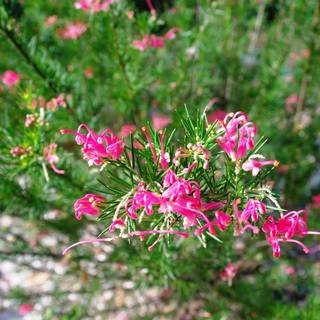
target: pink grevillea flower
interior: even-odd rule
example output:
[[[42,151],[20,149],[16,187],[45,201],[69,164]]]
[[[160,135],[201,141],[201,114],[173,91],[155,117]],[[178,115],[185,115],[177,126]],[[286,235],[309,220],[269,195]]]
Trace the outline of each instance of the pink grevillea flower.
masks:
[[[287,111],[292,112],[293,112],[296,106],[302,102],[302,101],[298,94],[295,93],[291,95],[285,100],[285,104]]]
[[[164,39],[169,40],[175,39],[176,38],[176,34],[181,31],[181,29],[176,27],[173,27],[175,28],[171,28],[164,36]]]
[[[100,215],[101,211],[99,207],[100,203],[106,200],[105,198],[99,195],[93,194],[86,194],[85,196],[77,200],[74,204],[75,215],[76,219],[80,220],[82,217],[82,215],[89,215],[96,216]]]
[[[78,0],[74,5],[75,8],[78,9],[85,11],[90,11],[91,13],[95,13],[101,11],[106,11],[110,8],[109,7],[113,2],[113,0],[103,0],[105,1],[97,0]]]
[[[53,25],[57,22],[58,18],[56,15],[52,15],[52,16],[47,17],[44,23],[45,28],[46,27],[49,27]]]
[[[234,234],[237,235],[244,233],[247,229],[251,230],[254,234],[258,234],[260,230],[259,229],[259,228],[248,222],[249,218],[251,218],[251,220],[255,221],[254,219],[258,218],[260,213],[264,213],[265,209],[264,205],[260,202],[254,202],[254,203],[249,200],[249,204],[247,203],[244,213],[239,210],[238,206],[241,202],[241,200],[240,199],[236,199],[233,203],[233,209],[235,217],[235,227]]]
[[[163,37],[157,36],[153,34],[151,36],[150,34],[149,41],[149,46],[152,48],[160,48],[164,47],[165,43],[165,39]]]
[[[128,136],[133,133],[137,130],[137,127],[133,124],[126,124],[121,127],[121,136],[125,137]]]
[[[156,10],[155,9],[153,5],[151,0],[146,0],[146,2],[151,14],[155,17],[157,16]]]
[[[233,285],[232,284],[232,281],[236,275],[240,267],[240,264],[238,263],[236,264],[228,263],[226,267],[223,272],[220,273],[220,276],[221,280],[226,281],[227,281],[229,286]]]
[[[302,248],[305,253],[309,253],[309,250],[302,242],[292,238],[296,236],[303,237],[309,234],[320,235],[320,232],[308,231],[307,226],[307,216],[305,210],[301,210],[299,211],[293,211],[289,212],[277,220],[271,216],[268,217],[262,229],[265,234],[268,241],[272,247],[273,251],[273,255],[276,257],[280,257],[280,242],[289,242],[294,243],[302,247]]]
[[[252,175],[256,177],[259,173],[262,166],[271,165],[276,166],[280,163],[278,161],[274,160],[259,161],[251,159],[249,159],[243,163],[242,168],[245,171],[252,171]]]
[[[129,20],[132,20],[134,17],[134,11],[130,10],[129,9],[126,13]]]
[[[82,34],[86,32],[87,28],[87,25],[81,22],[75,22],[73,23],[68,24],[63,28],[61,28],[57,29],[57,33],[62,39],[69,40],[74,40],[79,38]]]
[[[19,315],[23,316],[28,314],[29,313],[33,311],[34,306],[30,304],[21,304],[19,307]]]
[[[10,88],[18,84],[21,78],[17,73],[11,70],[8,70],[4,72],[0,77],[3,83]]]
[[[226,117],[227,113],[224,111],[220,109],[216,109],[216,110],[207,116],[208,122],[211,123],[217,121],[224,121],[222,120]]]
[[[256,134],[256,127],[254,123],[248,122],[248,118],[245,114],[241,112],[234,113],[229,113],[221,123],[222,129],[223,134],[216,139],[217,142],[221,148],[225,151],[232,161],[237,161],[237,160],[245,157],[248,150],[252,150],[254,147],[254,142],[253,138]]]
[[[139,41],[141,40],[135,40],[132,42],[132,46],[140,51],[143,51],[148,47],[149,39],[148,35],[144,35],[143,38],[143,40]]]
[[[55,164],[59,162],[59,158],[56,154],[56,152],[57,144],[53,143],[45,147],[43,153],[44,156],[50,165],[53,171],[58,174],[63,174],[66,172],[63,170],[61,170],[57,168]]]
[[[246,205],[240,216],[240,221],[242,221],[247,222],[250,218],[253,222],[257,222],[259,219],[260,214],[265,214],[266,212],[266,206],[261,202],[257,200],[250,199],[246,204]]]
[[[152,116],[152,127],[156,130],[163,129],[169,125],[172,121],[171,117],[163,115],[161,115],[157,113],[153,113]]]
[[[61,94],[56,98],[53,98],[49,101],[47,102],[45,106],[47,110],[52,111],[56,111],[60,106],[65,108],[67,105],[66,101],[64,100],[64,96],[65,95]]]
[[[126,225],[125,221],[122,219],[116,219],[116,221],[115,219],[109,227],[109,231],[112,232],[116,231],[115,230],[115,228],[122,229],[124,229]]]
[[[103,164],[104,159],[118,160],[124,150],[125,142],[117,137],[109,128],[105,130],[100,134],[95,133],[94,131],[85,124],[81,124],[76,132],[69,130],[61,130],[61,134],[67,134],[69,133],[77,135],[75,139],[78,145],[83,145],[81,150],[83,154],[83,159],[88,161],[89,166],[94,164],[99,166]],[[82,128],[88,132],[86,133],[82,133]]]
[[[17,146],[12,148],[11,148],[10,152],[13,157],[22,157],[30,153],[31,151],[31,147],[25,147]]]

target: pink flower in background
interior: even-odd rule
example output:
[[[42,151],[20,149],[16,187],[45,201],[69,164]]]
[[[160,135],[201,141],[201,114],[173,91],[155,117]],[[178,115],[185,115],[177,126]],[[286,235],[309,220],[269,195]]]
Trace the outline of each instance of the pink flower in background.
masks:
[[[21,78],[17,73],[11,70],[7,70],[1,75],[1,79],[4,84],[10,88],[18,84]]]
[[[227,113],[224,111],[220,109],[217,109],[211,113],[207,116],[208,122],[211,123],[217,121],[224,121],[222,120],[226,117]]]
[[[113,2],[113,0],[88,0],[80,0],[76,2],[75,1],[74,6],[77,10],[78,9],[85,11],[90,11],[91,13],[95,13],[101,11],[106,11],[110,8],[109,7]]]
[[[134,17],[134,11],[130,10],[127,11],[127,16],[129,20],[132,20]]]
[[[240,267],[240,264],[238,263],[236,264],[228,263],[223,272],[220,273],[220,276],[221,280],[226,281],[227,281],[229,286],[231,286],[232,285],[232,281],[236,275]]]
[[[312,207],[315,208],[320,208],[320,194],[318,195],[313,196],[312,201]]]
[[[144,51],[148,46],[149,39],[148,35],[144,35],[142,41],[138,40],[134,40],[132,43],[132,46],[140,51]]]
[[[64,26],[66,27],[57,29],[57,34],[63,39],[67,40],[71,40],[78,39],[82,34],[86,32],[87,28],[87,25],[81,22],[73,22],[75,23],[70,23]]]
[[[16,146],[16,147],[11,148],[10,152],[13,157],[20,157],[26,155],[31,152],[31,148],[29,147],[25,148],[27,147]]]
[[[43,153],[44,156],[50,165],[53,171],[58,174],[64,174],[65,172],[64,170],[60,170],[56,167],[55,163],[56,165],[59,161],[59,157],[56,154],[56,152],[57,144],[53,143],[45,147]]]
[[[151,13],[155,18],[157,15],[156,11],[153,5],[151,0],[146,0],[146,2]]]
[[[45,28],[46,27],[49,27],[53,25],[57,22],[58,18],[56,15],[52,15],[52,16],[47,17],[44,23]]]
[[[285,103],[287,111],[292,112],[296,106],[302,102],[298,94],[295,93],[291,95],[285,100]]]
[[[176,38],[176,34],[179,32],[181,32],[181,29],[176,27],[175,27],[171,29],[164,35],[164,39],[169,40],[175,39]]]
[[[165,42],[163,37],[155,36],[157,35],[152,34],[149,38],[149,46],[153,48],[159,48],[164,47],[165,43]]]
[[[23,316],[28,314],[29,313],[33,311],[34,306],[30,304],[21,304],[19,307],[19,315]]]
[[[152,127],[156,130],[162,129],[168,126],[172,121],[171,116],[161,115],[157,113],[153,113],[152,116]]]
[[[53,98],[45,104],[47,110],[52,111],[56,111],[60,106],[65,108],[67,105],[65,99],[64,101],[64,96],[65,95],[61,94],[56,98]]]
[[[99,207],[100,203],[106,200],[105,198],[99,195],[93,194],[86,194],[85,196],[77,200],[74,204],[75,215],[76,219],[80,220],[82,217],[82,215],[89,215],[96,216],[100,215],[101,211]]]
[[[133,124],[126,124],[121,127],[121,136],[125,137],[128,136],[133,133],[137,130],[137,127]]]
[[[77,135],[75,139],[78,145],[83,145],[81,150],[83,154],[83,159],[88,161],[89,166],[94,164],[99,166],[103,164],[104,160],[102,159],[107,159],[118,160],[121,155],[125,145],[125,142],[117,137],[112,131],[111,129],[106,129],[100,134],[95,133],[94,131],[85,124],[81,124],[76,132],[72,130],[65,129],[60,131],[63,134],[67,134],[69,133]],[[82,129],[86,130],[86,133],[81,133]]]
[[[84,71],[84,73],[85,77],[89,79],[93,78],[94,74],[94,72],[93,68],[89,67],[87,67]]]
[[[259,161],[251,159],[249,159],[243,163],[242,168],[245,171],[252,171],[252,175],[255,176],[257,176],[260,171],[260,169],[262,166],[271,165],[276,166],[278,165],[278,161],[274,160]]]

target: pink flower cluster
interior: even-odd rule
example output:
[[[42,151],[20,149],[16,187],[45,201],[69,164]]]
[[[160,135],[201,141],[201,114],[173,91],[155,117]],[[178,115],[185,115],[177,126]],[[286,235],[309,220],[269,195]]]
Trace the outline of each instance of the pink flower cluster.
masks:
[[[144,35],[142,40],[135,40],[132,42],[132,46],[140,51],[144,51],[147,47],[154,48],[159,48],[164,47],[165,43],[166,40],[170,40],[175,39],[176,35],[176,33],[180,32],[180,28],[172,28],[163,36],[157,36],[153,34],[149,35]]]
[[[119,159],[125,146],[125,142],[119,138],[109,129],[104,130],[101,134],[97,134],[90,128],[85,124],[81,124],[76,132],[72,130],[65,129],[61,130],[61,134],[66,134],[70,133],[75,135],[77,137],[75,139],[76,143],[83,146],[81,150],[83,154],[83,159],[88,161],[89,166],[94,165],[100,166],[104,163],[104,159],[117,160]],[[87,132],[82,134],[83,129]]]
[[[20,75],[15,72],[11,70],[6,70],[1,76],[0,74],[0,78],[5,85],[10,88],[18,84],[19,83],[21,78]]]
[[[73,22],[75,23],[70,23],[64,26],[64,28],[61,28],[57,29],[57,33],[62,39],[69,40],[74,40],[79,38],[82,34],[86,32],[87,28],[87,25],[81,22]]]
[[[110,8],[109,7],[113,2],[113,0],[80,0],[76,2],[75,1],[74,6],[77,10],[78,9],[85,11],[90,11],[91,13],[95,13],[101,11],[106,11]]]

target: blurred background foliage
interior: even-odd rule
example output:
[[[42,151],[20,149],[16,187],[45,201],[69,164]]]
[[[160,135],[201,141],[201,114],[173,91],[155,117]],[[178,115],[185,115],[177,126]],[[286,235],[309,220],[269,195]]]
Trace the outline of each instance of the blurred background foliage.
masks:
[[[20,218],[38,231],[33,234],[26,231],[18,235],[11,228],[1,225],[5,250],[0,251],[3,262],[24,253],[40,255],[48,254],[48,248],[30,246],[30,241],[42,232],[64,235],[57,248],[49,250],[59,260],[62,247],[76,240],[91,226],[96,236],[99,227],[92,221],[74,222],[72,205],[74,201],[85,193],[100,188],[96,178],[97,169],[87,167],[71,138],[59,135],[60,128],[76,129],[80,123],[87,123],[97,131],[111,126],[118,134],[124,124],[145,125],[156,116],[172,118],[169,127],[180,129],[179,117],[187,106],[191,113],[207,109],[208,117],[217,110],[225,112],[243,110],[258,125],[259,135],[269,138],[263,152],[267,158],[279,160],[281,164],[269,181],[281,195],[281,204],[288,209],[307,207],[313,227],[319,229],[318,212],[310,205],[312,197],[320,192],[320,112],[318,83],[320,78],[320,3],[315,0],[259,0],[245,1],[173,0],[153,1],[158,17],[153,19],[144,0],[115,1],[108,12],[90,14],[74,8],[73,1],[0,0],[0,71],[13,70],[23,77],[18,86],[9,89],[2,85],[0,92],[1,123],[0,156],[0,209],[5,217]],[[143,245],[115,244],[107,255],[108,261],[100,262],[90,248],[80,248],[63,262],[69,265],[68,272],[81,278],[82,291],[91,297],[104,290],[104,284],[119,279],[132,279],[138,291],[155,285],[163,289],[161,299],[186,302],[199,299],[204,319],[296,319],[316,319],[319,311],[318,287],[319,265],[319,245],[309,240],[313,253],[306,257],[289,248],[280,261],[275,261],[261,243],[254,244],[246,239],[210,243],[206,249],[191,239],[182,243],[176,243],[149,254]],[[46,114],[48,125],[24,127],[24,119],[32,110],[32,99],[41,96],[47,101],[64,93],[68,106]],[[166,42],[164,48],[148,48],[142,52],[130,45],[135,40],[141,40],[144,34],[163,35],[172,28],[179,28],[176,38]],[[58,314],[52,306],[46,308],[46,319],[55,319],[63,314],[68,319],[94,318],[86,306],[73,303],[71,309]],[[56,175],[43,160],[43,148],[50,143],[58,143],[59,167],[65,170],[65,175]],[[87,31],[76,40],[62,40],[57,30],[74,21],[87,24]],[[219,274],[228,262],[241,261],[241,268],[231,288],[220,280]],[[180,306],[179,302],[167,318],[199,319],[203,316]],[[17,145],[32,147],[32,153],[22,159],[12,157],[10,150]],[[83,280],[83,262],[94,260],[99,272]],[[13,288],[9,296],[14,300],[37,302],[37,298]],[[56,16],[56,21],[50,26],[47,22],[50,16]],[[139,312],[133,312],[128,319],[139,319]],[[55,211],[55,219],[48,219],[48,213]],[[6,234],[14,234],[14,241],[8,240]],[[124,272],[118,265],[127,265]],[[150,319],[161,317],[153,314]],[[129,11],[135,12],[131,19]]]

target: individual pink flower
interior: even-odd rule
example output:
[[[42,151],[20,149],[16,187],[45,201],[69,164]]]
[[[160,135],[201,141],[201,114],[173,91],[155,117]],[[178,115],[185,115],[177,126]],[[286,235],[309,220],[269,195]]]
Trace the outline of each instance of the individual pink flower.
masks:
[[[125,143],[122,139],[120,139],[113,133],[111,129],[106,129],[100,134],[95,133],[94,131],[85,124],[81,124],[76,132],[72,130],[65,129],[60,131],[63,134],[67,134],[69,133],[77,135],[75,139],[78,145],[83,145],[81,150],[83,154],[83,159],[88,161],[89,166],[94,164],[98,166],[102,165],[105,159],[119,160],[124,149]],[[83,128],[87,133],[81,133]]]
[[[30,304],[21,304],[19,307],[19,315],[23,316],[28,314],[29,313],[33,311],[34,306]]]
[[[166,127],[172,122],[171,116],[161,115],[157,113],[152,113],[152,126],[154,130],[164,129]]]
[[[179,32],[181,32],[181,29],[176,27],[173,28],[172,28],[164,35],[164,39],[169,40],[175,39],[176,38],[176,34]]]
[[[232,161],[237,161],[237,160],[245,157],[248,150],[252,150],[254,147],[254,141],[253,139],[256,134],[256,127],[254,123],[248,121],[248,117],[242,112],[235,113],[230,113],[225,117],[224,121],[220,123],[222,127],[222,135],[217,138],[216,140],[220,147],[225,151]]]
[[[105,201],[106,199],[103,197],[99,195],[93,194],[86,194],[85,196],[77,200],[74,204],[75,215],[76,219],[80,220],[82,217],[82,215],[89,215],[96,216],[100,215],[101,211],[102,210],[98,207],[100,203]]]
[[[64,96],[65,95],[61,94],[56,98],[53,98],[49,101],[47,102],[45,106],[47,110],[52,111],[56,111],[60,106],[65,108],[67,105],[66,101],[64,100]]]
[[[162,37],[157,36],[153,34],[149,37],[149,43],[150,47],[155,48],[159,48],[164,47],[165,43],[164,38]]]
[[[279,164],[278,161],[274,160],[259,161],[251,159],[249,159],[243,163],[242,168],[245,171],[252,171],[252,175],[256,177],[259,173],[262,166],[271,165],[276,166]]]
[[[89,67],[87,67],[86,69],[85,67],[84,73],[85,77],[89,79],[92,79],[94,75],[94,71],[93,68]]]
[[[116,221],[115,219],[109,227],[109,231],[112,232],[116,231],[115,230],[115,228],[122,229],[124,229],[126,225],[125,221],[122,219],[116,219]]]
[[[58,18],[56,15],[52,15],[52,16],[47,17],[44,23],[45,28],[46,27],[49,27],[53,25],[57,22]]]
[[[59,162],[59,158],[56,154],[56,152],[57,144],[53,143],[45,147],[43,153],[44,156],[50,165],[53,171],[58,174],[63,174],[66,172],[63,170],[61,170],[57,168],[55,164],[56,164]]]
[[[259,220],[259,216],[266,213],[266,207],[263,203],[258,200],[250,199],[246,204],[246,205],[240,217],[240,220],[246,222],[250,219],[253,221],[251,222],[256,222]]]
[[[17,73],[11,70],[8,70],[4,72],[0,77],[3,83],[10,88],[18,84],[21,78]]]
[[[221,280],[226,281],[227,281],[229,286],[233,285],[232,284],[232,281],[236,275],[240,267],[240,265],[239,263],[237,264],[228,263],[223,272],[220,273],[220,276]]]
[[[134,17],[134,11],[130,10],[127,11],[127,16],[129,20],[132,20]]]
[[[132,42],[132,46],[140,51],[143,51],[148,47],[149,39],[148,35],[144,35],[143,38],[143,40],[139,41],[141,40],[135,40]]]
[[[121,127],[121,136],[124,137],[128,136],[133,133],[137,130],[137,127],[133,124],[126,124]]]
[[[159,132],[161,148],[161,155],[160,160],[161,168],[164,170],[168,169],[170,158],[170,157],[169,153],[165,152],[164,132],[161,129]]]
[[[211,123],[217,121],[224,121],[222,120],[226,117],[227,113],[224,111],[220,109],[216,109],[214,112],[210,113],[207,117],[209,123]]]
[[[38,115],[32,114],[27,114],[25,120],[24,125],[26,126],[24,127],[29,127],[34,124],[34,123],[38,121],[39,118]]]
[[[31,147],[27,147],[27,148],[25,147],[17,146],[13,148],[11,148],[10,152],[13,157],[21,157],[26,155],[30,153],[31,151]]]
[[[79,38],[82,34],[86,32],[87,28],[87,25],[81,22],[73,22],[75,23],[70,23],[64,26],[66,27],[57,29],[57,32],[59,36],[63,39],[68,40],[74,40]]]
[[[289,212],[277,220],[273,217],[269,216],[264,224],[262,229],[265,234],[268,241],[272,247],[273,251],[273,255],[276,257],[280,257],[280,242],[289,242],[294,243],[302,247],[302,248],[305,253],[309,253],[309,249],[300,241],[292,238],[295,237],[303,237],[309,234],[320,234],[320,232],[308,231],[307,226],[307,216],[304,210],[294,211]]]

